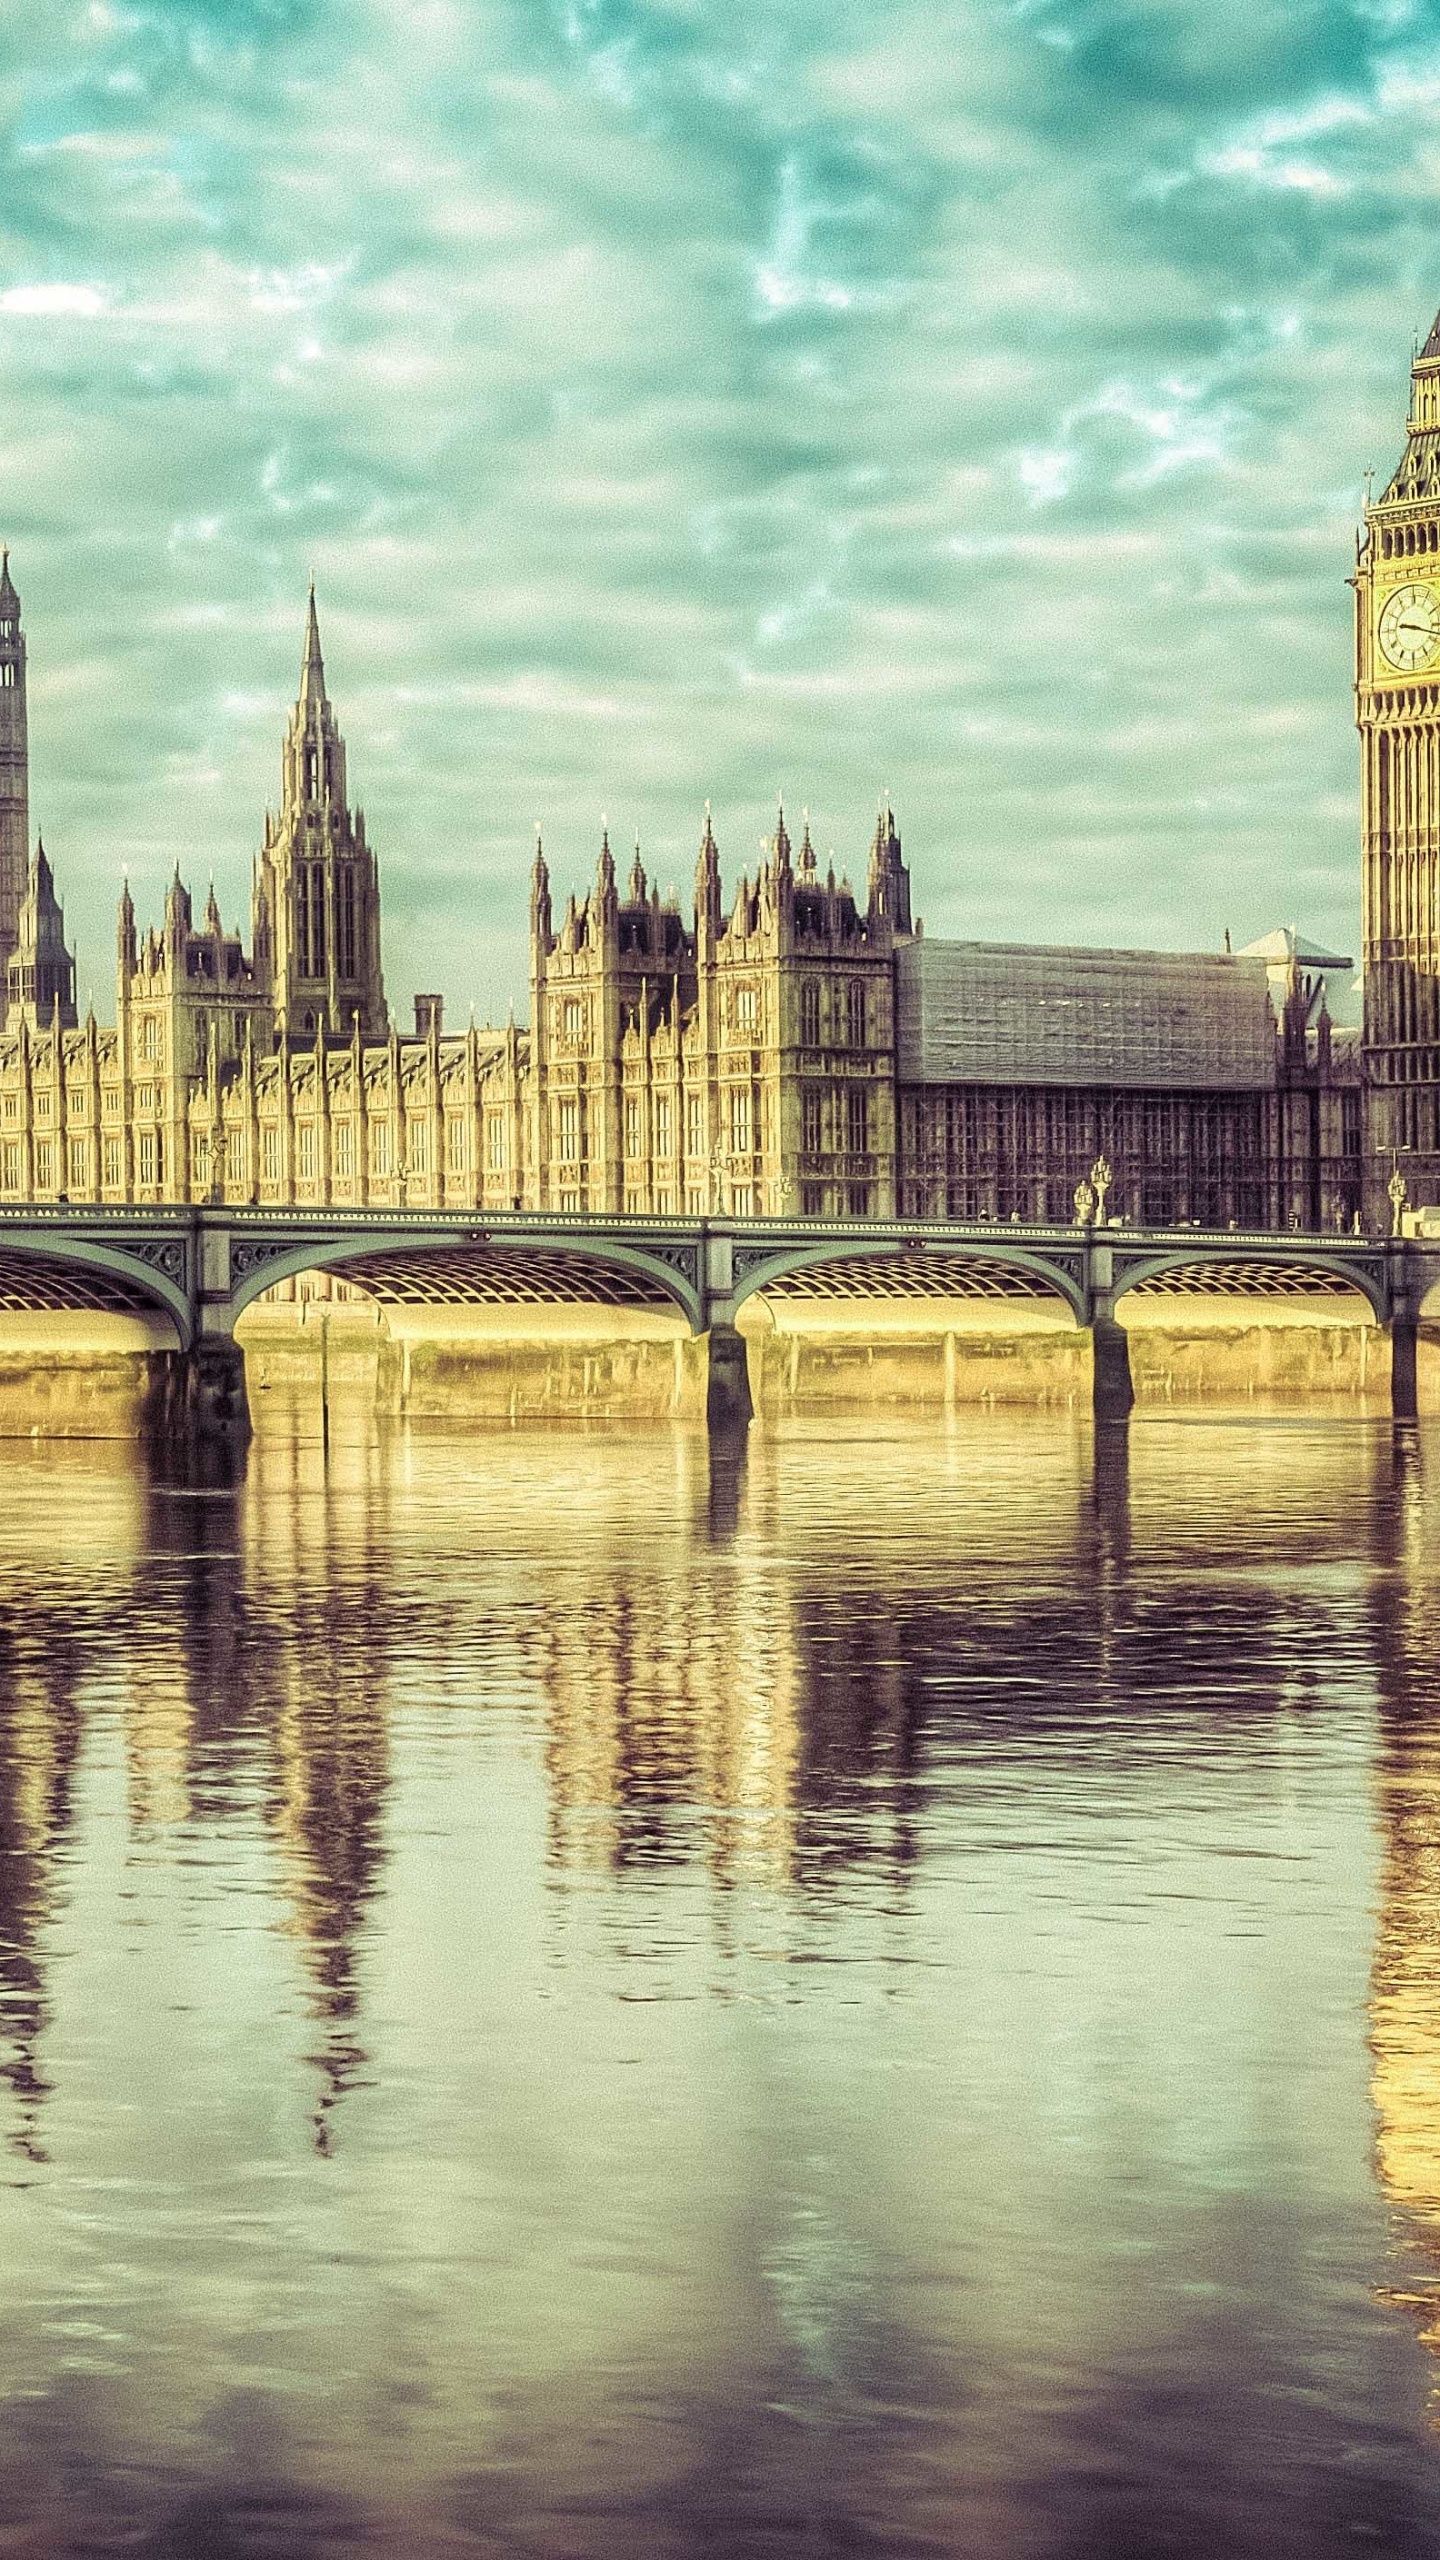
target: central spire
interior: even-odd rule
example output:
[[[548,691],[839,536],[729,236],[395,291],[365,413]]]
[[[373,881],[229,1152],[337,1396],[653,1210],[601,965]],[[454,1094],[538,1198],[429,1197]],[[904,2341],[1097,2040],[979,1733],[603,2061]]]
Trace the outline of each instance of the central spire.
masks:
[[[273,995],[276,1028],[297,1041],[349,1037],[357,1019],[364,1038],[384,1037],[388,1026],[380,961],[378,880],[361,813],[348,804],[345,745],[327,692],[313,577],[309,585],[300,689],[284,739],[280,811],[268,817],[254,887],[255,965]]]
[[[304,654],[299,699],[302,706],[314,701],[323,706],[327,703],[324,669],[319,632],[314,579],[312,575],[309,585]]]

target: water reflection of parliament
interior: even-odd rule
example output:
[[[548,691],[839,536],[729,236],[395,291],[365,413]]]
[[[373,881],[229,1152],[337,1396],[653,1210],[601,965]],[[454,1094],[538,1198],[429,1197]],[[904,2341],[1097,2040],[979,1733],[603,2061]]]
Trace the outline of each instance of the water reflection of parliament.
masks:
[[[373,1453],[356,1451],[321,1497],[284,1450],[231,1496],[197,1505],[126,1476],[114,1492],[131,1510],[89,1613],[55,1585],[42,1512],[34,1529],[33,1582],[13,1539],[0,1630],[0,2098],[12,2147],[45,2159],[52,1946],[81,1849],[78,1778],[93,1719],[113,1715],[116,1627],[142,1612],[121,1707],[131,1847],[152,1860],[197,1831],[257,1827],[314,2036],[296,2101],[327,2150],[339,2100],[367,2071],[364,1984],[372,1904],[386,1877],[397,1667],[424,1653],[441,1712],[483,1713],[501,1636],[506,1701],[529,1694],[543,1734],[552,1879],[606,1872],[619,1887],[663,1867],[706,1867],[716,1890],[759,1882],[813,1907],[836,1891],[894,1906],[920,1857],[934,1776],[983,1721],[987,1742],[1002,1748],[1019,1697],[1032,1749],[1057,1699],[1088,1693],[1120,1759],[1124,1722],[1172,1699],[1174,1627],[1162,1646],[1131,1566],[1133,1538],[1154,1558],[1148,1479],[1133,1482],[1125,1433],[1101,1435],[1093,1463],[1077,1439],[1068,1511],[1046,1507],[1043,1576],[1036,1582],[1032,1513],[994,1506],[959,1578],[944,1504],[915,1557],[910,1597],[865,1611],[839,1564],[854,1524],[839,1518],[763,1577],[743,1571],[747,1538],[768,1538],[779,1489],[767,1454],[714,1462],[677,1440],[674,1520],[662,1543],[633,1535],[644,1505],[598,1472],[586,1494],[589,1534],[546,1560],[523,1610],[462,1571],[396,1578],[393,1481]],[[1422,2286],[1427,2342],[1440,2351],[1440,1731],[1440,1628],[1429,1578],[1440,1526],[1440,1464],[1420,1443],[1376,1438],[1343,1486],[1292,1510],[1294,1562],[1369,1560],[1370,1651],[1379,1721],[1375,1766],[1384,1860],[1371,2009],[1379,2164],[1388,2193],[1437,2271],[1434,2297]],[[1287,1574],[1247,1577],[1249,1696],[1230,1700],[1217,1658],[1213,1691],[1228,1716],[1303,1712],[1306,1646]],[[543,1450],[535,1450],[536,1521],[541,1537]],[[1295,1450],[1276,1442],[1274,1468],[1294,1470]]]

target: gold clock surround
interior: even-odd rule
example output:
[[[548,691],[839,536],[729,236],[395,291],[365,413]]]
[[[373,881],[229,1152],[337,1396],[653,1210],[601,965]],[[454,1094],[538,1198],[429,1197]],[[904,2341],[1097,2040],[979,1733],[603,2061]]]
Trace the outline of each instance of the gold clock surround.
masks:
[[[1440,591],[1428,583],[1411,581],[1393,590],[1380,609],[1376,629],[1380,651],[1387,663],[1402,673],[1414,673],[1431,666],[1440,655]]]

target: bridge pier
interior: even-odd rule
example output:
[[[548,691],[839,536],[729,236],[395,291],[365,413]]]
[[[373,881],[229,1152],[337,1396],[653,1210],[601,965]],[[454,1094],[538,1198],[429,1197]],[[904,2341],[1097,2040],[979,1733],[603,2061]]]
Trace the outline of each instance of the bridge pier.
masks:
[[[191,1430],[199,1438],[220,1439],[238,1445],[248,1440],[251,1430],[243,1352],[232,1334],[201,1333],[186,1356],[185,1404]]]
[[[1093,1353],[1092,1405],[1095,1418],[1102,1421],[1123,1420],[1130,1415],[1135,1402],[1127,1332],[1112,1314],[1097,1312],[1093,1315],[1090,1327]]]
[[[754,1417],[745,1339],[733,1324],[712,1319],[707,1338],[707,1425],[712,1435],[743,1430]]]
[[[1135,1402],[1127,1333],[1113,1315],[1116,1274],[1114,1241],[1090,1228],[1085,1231],[1084,1298],[1092,1344],[1092,1410],[1097,1421],[1127,1420]]]
[[[1393,1419],[1414,1421],[1418,1413],[1417,1384],[1417,1358],[1418,1324],[1415,1312],[1400,1306],[1392,1315],[1389,1327],[1391,1350],[1391,1407]]]
[[[252,1433],[242,1349],[231,1334],[201,1333],[186,1350],[165,1354],[165,1368],[147,1419],[146,1438],[167,1458],[212,1460],[241,1454]]]

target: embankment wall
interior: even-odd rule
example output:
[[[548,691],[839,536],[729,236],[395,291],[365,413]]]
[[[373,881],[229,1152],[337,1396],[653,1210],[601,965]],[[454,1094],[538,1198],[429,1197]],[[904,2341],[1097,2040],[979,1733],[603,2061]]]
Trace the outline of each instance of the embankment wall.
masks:
[[[252,1307],[240,1324],[253,1417],[263,1429],[266,1410],[319,1411],[322,1389],[333,1409],[426,1421],[521,1422],[532,1419],[704,1418],[706,1350],[666,1311],[581,1308],[412,1308],[305,1301]],[[1089,1337],[1047,1307],[1023,1302],[811,1302],[772,1310],[757,1299],[742,1309],[756,1408],[763,1417],[863,1406],[935,1409],[976,1404],[1088,1411],[1092,1384]],[[1390,1347],[1382,1331],[1341,1303],[1166,1299],[1121,1301],[1139,1406],[1267,1402],[1388,1411]],[[0,1437],[134,1438],[175,1335],[163,1316],[0,1314]],[[1417,1379],[1421,1413],[1440,1413],[1440,1320],[1422,1324]]]

